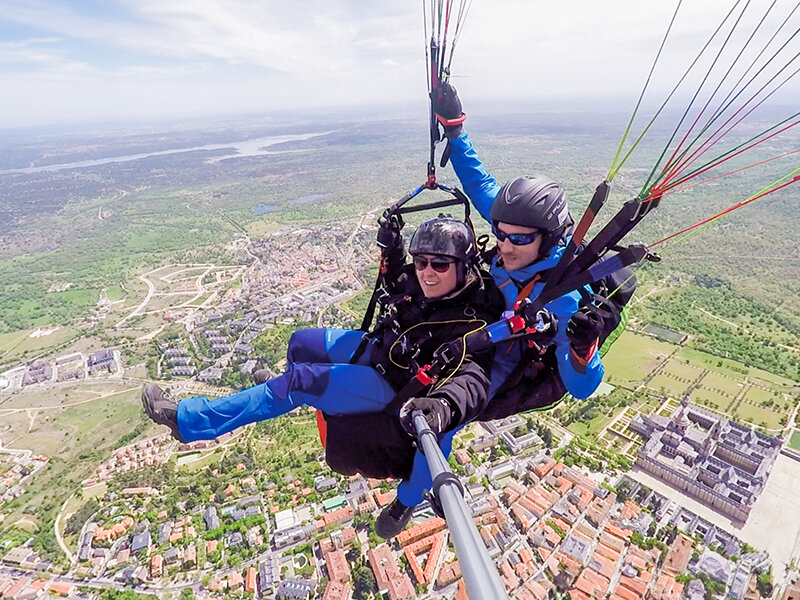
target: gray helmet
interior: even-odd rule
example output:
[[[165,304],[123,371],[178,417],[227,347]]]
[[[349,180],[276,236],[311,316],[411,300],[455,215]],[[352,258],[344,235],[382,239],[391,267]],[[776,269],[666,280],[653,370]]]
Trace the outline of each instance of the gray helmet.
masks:
[[[421,224],[412,237],[409,248],[410,255],[425,254],[447,256],[466,264],[471,262],[478,256],[473,232],[464,222],[449,216],[440,215],[439,217],[432,219]]]
[[[508,182],[501,188],[492,205],[490,215],[493,222],[500,222],[538,229],[546,234],[542,249],[545,253],[556,243],[562,240],[575,223],[569,213],[564,191],[561,185],[544,176],[536,175],[531,177],[519,177]]]

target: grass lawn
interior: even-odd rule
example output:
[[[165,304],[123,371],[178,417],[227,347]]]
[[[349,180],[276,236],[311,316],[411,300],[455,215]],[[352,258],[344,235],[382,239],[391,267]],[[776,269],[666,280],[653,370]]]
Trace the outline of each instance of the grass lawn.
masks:
[[[83,500],[86,501],[96,498],[104,496],[107,492],[108,486],[106,482],[102,482],[92,486],[83,488]]]
[[[737,407],[737,420],[742,420],[747,421],[756,425],[760,425],[772,430],[779,430],[783,428],[780,422],[782,415],[771,410],[741,402]]]
[[[660,373],[647,384],[647,387],[660,393],[661,393],[663,389],[663,394],[675,397],[679,397],[686,391],[689,386],[689,384],[668,376],[664,374]]]
[[[773,402],[773,406],[769,407],[762,407],[778,412],[782,412],[779,407],[783,405],[783,395],[779,392],[756,387],[752,387],[748,390],[743,402],[759,406],[763,403],[771,401]]]
[[[759,379],[770,384],[777,384],[789,388],[799,386],[797,382],[777,374],[748,366],[736,361],[718,357],[699,350],[685,347],[680,349],[677,356],[687,359],[695,365],[704,367],[723,375],[737,379],[742,379],[745,375],[749,378]]]
[[[709,369],[717,372],[721,374],[736,378],[741,378],[749,368],[736,361],[722,358],[692,348],[684,347],[678,351],[677,357],[688,360],[694,365]]]
[[[795,450],[800,450],[800,432],[794,430],[789,441],[789,447]]]
[[[107,287],[106,292],[108,299],[113,302],[120,300],[127,296],[127,292],[119,285],[115,284]]]
[[[721,412],[727,412],[727,408],[731,405],[733,398],[731,397],[725,397],[716,392],[702,388],[696,388],[692,393],[690,397],[690,401],[701,406],[708,406],[713,410]]]
[[[590,439],[596,439],[602,429],[615,418],[616,412],[612,416],[608,416],[602,413],[589,421],[581,422],[574,422],[567,428],[574,434]]]
[[[663,374],[688,385],[695,381],[702,374],[704,369],[686,362],[680,360],[672,359],[661,372]]]
[[[19,331],[2,334],[0,334],[0,354],[10,351],[12,349],[26,338],[35,329],[28,329]]]
[[[701,383],[702,388],[711,392],[715,392],[722,396],[731,400],[739,394],[743,387],[743,379],[742,375],[734,379],[722,376],[714,372],[710,372],[704,378]]]
[[[656,340],[647,336],[625,331],[614,344],[602,360],[606,370],[606,381],[615,385],[634,386],[647,376],[658,364],[664,357],[669,355],[676,347]]]
[[[194,455],[186,455],[178,458],[178,465],[180,468],[189,470],[196,471],[216,462],[221,458],[222,453],[222,449],[218,449],[200,456]]]

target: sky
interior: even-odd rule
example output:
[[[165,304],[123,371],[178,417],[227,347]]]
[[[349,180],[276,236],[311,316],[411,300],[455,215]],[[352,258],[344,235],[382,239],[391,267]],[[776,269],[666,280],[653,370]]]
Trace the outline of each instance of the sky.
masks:
[[[392,112],[400,107],[424,110],[426,94],[422,3],[418,0],[13,0],[0,0],[0,86],[3,91],[0,129],[107,121],[130,122],[287,111],[317,111],[360,106]],[[452,63],[453,80],[467,104],[489,102],[547,110],[623,105],[627,111],[637,99],[678,0],[473,0]],[[663,98],[729,9],[735,5],[734,19],[745,6],[741,22],[751,32],[773,0],[683,0],[670,39],[652,81],[652,95]],[[773,31],[795,4],[795,0],[778,0],[755,39]],[[785,31],[797,31],[799,14],[794,14]],[[800,37],[788,46],[798,52]]]

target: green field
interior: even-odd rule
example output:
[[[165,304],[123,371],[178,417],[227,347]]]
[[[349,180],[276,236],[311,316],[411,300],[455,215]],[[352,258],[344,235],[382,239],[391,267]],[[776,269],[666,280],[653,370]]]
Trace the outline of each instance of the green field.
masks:
[[[783,415],[772,410],[740,402],[736,407],[736,411],[735,415],[737,420],[751,423],[755,425],[759,425],[775,432],[782,430],[784,425],[780,422]]]
[[[625,331],[610,349],[603,359],[603,363],[606,369],[606,381],[615,385],[630,387],[634,386],[640,382],[667,356],[674,351],[676,347],[659,341],[652,338],[629,331]]]
[[[797,431],[793,431],[789,441],[789,447],[795,450],[800,451],[800,432]]]
[[[660,394],[676,397],[680,397],[688,387],[688,384],[673,377],[670,377],[662,373],[660,373],[653,378],[652,378],[648,384],[648,388],[655,391]]]
[[[678,401],[696,381],[700,382],[690,395],[691,402],[733,417],[737,420],[764,427],[774,433],[782,429],[782,423],[797,401],[798,384],[783,377],[752,368],[729,359],[721,359],[700,351],[671,345],[631,332],[625,332],[603,359],[607,380],[632,389],[637,387],[671,352],[677,352],[647,384],[648,393],[658,396],[663,395]],[[613,417],[600,415],[588,421],[571,423],[569,429],[582,436],[596,436]],[[643,413],[650,413],[654,408],[640,401],[634,406]],[[746,385],[750,386],[746,396],[739,398]]]
[[[54,349],[79,335],[76,329],[68,327],[63,327],[47,335],[36,337],[30,337],[30,334],[36,331],[36,329],[29,329],[0,335],[0,363],[11,361],[27,355],[36,355],[49,349]]]
[[[152,434],[157,427],[146,421],[142,414],[139,398],[139,389],[135,389],[92,400],[90,394],[73,391],[71,397],[61,397],[62,401],[83,401],[81,404],[48,410],[34,411],[35,417],[31,431],[27,431],[30,421],[25,411],[7,413],[2,417],[4,424],[12,426],[13,447],[32,450],[50,456],[50,464],[34,478],[24,494],[6,505],[3,510],[8,514],[3,524],[14,524],[24,515],[33,521],[38,529],[37,543],[53,549],[58,554],[53,536],[53,522],[64,501],[78,489],[82,480],[92,475],[96,466],[110,456],[112,451],[135,429],[143,435]],[[38,401],[41,406],[57,405],[59,400],[41,396]],[[26,394],[29,406],[36,406],[36,395]]]
[[[700,385],[703,389],[714,392],[725,398],[732,400],[742,391],[743,385],[741,376],[733,379],[728,376],[724,376],[714,372],[709,372],[703,379]]]

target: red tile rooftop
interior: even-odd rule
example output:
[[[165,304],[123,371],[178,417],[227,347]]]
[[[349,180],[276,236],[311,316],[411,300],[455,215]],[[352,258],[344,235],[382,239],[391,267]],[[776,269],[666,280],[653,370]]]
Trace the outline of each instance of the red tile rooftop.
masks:
[[[404,546],[421,538],[426,537],[444,529],[446,525],[444,519],[437,517],[414,526],[403,531],[396,537],[396,541],[400,546]]]
[[[439,556],[444,547],[444,532],[439,532],[407,545],[404,549],[404,553],[416,580],[420,584],[425,584],[431,581],[435,569],[439,561]],[[418,557],[423,554],[428,554],[422,569]]]
[[[323,516],[324,526],[345,521],[352,518],[354,516],[354,512],[352,508],[348,506],[327,513]]]
[[[666,557],[662,570],[664,574],[675,575],[685,573],[687,566],[692,554],[693,540],[683,534],[678,534],[672,544]]]
[[[591,569],[584,569],[580,574],[573,585],[574,588],[583,592],[589,597],[595,597],[600,598],[605,595],[610,585],[610,580],[604,577]]]
[[[542,478],[548,474],[556,466],[556,462],[553,458],[548,457],[545,461],[535,466],[534,469],[535,474],[539,477]]]
[[[463,449],[457,449],[454,454],[459,464],[463,465],[471,463],[471,459],[467,452]]]
[[[343,550],[338,549],[328,553],[325,557],[325,561],[329,579],[332,581],[346,582],[350,580],[351,576],[349,564],[346,556]]]
[[[620,519],[625,520],[630,520],[639,515],[641,511],[640,507],[634,503],[628,500],[624,504],[620,514]]]
[[[456,593],[453,600],[470,600],[469,596],[467,592],[466,585],[462,578],[458,583]]]
[[[568,591],[571,600],[592,600],[592,597],[588,595],[583,591],[578,589],[573,588]]]
[[[604,556],[598,552],[595,552],[589,562],[588,567],[610,580],[612,579],[617,569],[617,563]]]
[[[228,589],[235,589],[243,586],[244,579],[241,573],[237,571],[234,571],[229,574],[228,579]]]
[[[619,527],[614,524],[609,522],[605,524],[604,530],[610,534],[621,539],[629,540],[633,532],[629,529]]]
[[[327,585],[321,600],[352,600],[352,589],[347,582],[330,581]]]
[[[646,550],[633,545],[631,545],[628,551],[628,555],[633,555],[641,558],[650,565],[653,565],[657,563],[660,556],[660,552],[656,547],[649,550]],[[650,570],[649,568],[645,570]]]
[[[610,596],[609,600],[640,600],[644,597],[641,595],[636,593],[625,587],[618,585],[614,593]]]
[[[643,598],[650,579],[649,574],[647,578],[643,577],[646,573],[641,573],[639,577],[633,578],[624,575],[620,575],[619,584],[617,588],[618,592],[621,587],[627,588],[639,595],[638,597]]]
[[[552,553],[549,549],[540,546],[536,548],[536,551],[541,559],[542,562],[544,562],[550,557]]]
[[[651,592],[651,596],[652,600],[676,600],[680,598],[683,590],[683,585],[675,580],[673,576],[664,574],[661,574],[658,578]]]
[[[621,555],[620,551],[616,549],[612,548],[601,543],[598,543],[595,549],[596,553],[616,563],[619,559]]]
[[[645,571],[648,567],[648,561],[641,557],[636,555],[629,551],[626,555],[624,560],[626,564],[631,566],[640,571]]]
[[[50,593],[54,593],[63,596],[68,596],[75,586],[75,584],[70,582],[64,582],[54,581],[50,586],[48,590]]]
[[[257,572],[254,567],[250,567],[247,571],[245,581],[245,591],[252,593],[256,592],[257,578]]]
[[[454,561],[454,562],[443,564],[439,571],[436,583],[440,588],[451,584],[460,578],[462,574],[459,561]]]
[[[396,497],[396,490],[392,490],[384,494],[377,490],[375,490],[375,497],[379,507],[384,507],[393,502]]]

